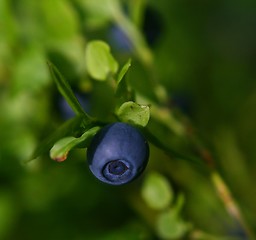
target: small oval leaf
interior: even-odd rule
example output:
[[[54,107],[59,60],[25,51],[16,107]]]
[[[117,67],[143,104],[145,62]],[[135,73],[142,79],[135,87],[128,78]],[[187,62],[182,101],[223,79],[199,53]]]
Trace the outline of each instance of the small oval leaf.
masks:
[[[162,175],[156,172],[151,172],[146,178],[143,185],[142,190],[142,197],[148,206],[153,209],[160,210],[164,209],[170,205],[172,201],[173,197],[173,191],[167,179]]]
[[[86,67],[88,72],[90,76],[96,80],[103,81],[107,79],[109,75],[110,74],[114,74],[117,72],[118,68],[118,64],[110,52],[110,48],[109,45],[102,41],[96,40],[88,43],[86,49],[85,57],[86,61]]]
[[[62,124],[58,129],[49,136],[39,143],[38,144],[34,150],[30,158],[23,162],[27,163],[35,159],[41,155],[48,153],[51,148],[56,141],[69,135],[71,135],[81,131],[80,129],[84,129],[82,128],[81,127],[83,122],[83,118],[80,114]]]
[[[173,209],[167,209],[169,210],[163,212],[158,216],[156,224],[156,228],[158,236],[162,239],[181,239],[191,228],[191,224],[186,222],[185,221],[181,219],[180,215],[178,215],[176,211],[173,211]]]
[[[71,149],[81,144],[85,144],[89,141],[88,140],[92,138],[100,128],[98,127],[94,127],[87,131],[81,136],[79,138],[71,137],[73,136],[63,138],[56,142],[50,151],[50,157],[54,160],[58,162],[62,162],[62,161],[66,160],[68,154]]]
[[[120,121],[128,123],[134,125],[144,127],[147,125],[150,117],[150,113],[149,106],[145,105],[140,105],[134,102],[130,101],[123,103],[117,111],[116,113]]]

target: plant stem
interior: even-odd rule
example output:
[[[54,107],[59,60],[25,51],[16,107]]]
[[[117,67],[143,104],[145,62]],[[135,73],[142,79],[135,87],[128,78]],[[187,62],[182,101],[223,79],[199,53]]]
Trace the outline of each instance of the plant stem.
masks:
[[[248,239],[255,239],[252,232],[251,231],[245,221],[243,217],[240,209],[238,205],[235,201],[229,189],[220,175],[215,171],[214,170],[211,174],[211,179],[214,186],[217,192],[219,197],[222,201],[228,213],[235,219],[236,219],[243,229],[248,237]]]
[[[215,167],[215,162],[213,157],[211,153],[201,142],[198,136],[192,131],[188,133],[191,140],[191,141],[197,149],[198,153],[201,157],[201,159],[205,162],[208,167],[210,171],[210,177],[213,184],[217,192],[219,197],[223,203],[226,209],[230,216],[232,216],[240,225],[241,226],[248,237],[248,239],[255,239],[252,232],[249,228],[248,224],[246,223],[242,214],[239,206],[232,195],[230,190],[225,182],[221,176],[217,171]]]
[[[209,150],[204,147],[202,143],[198,139],[194,132],[192,135],[187,135],[187,137],[191,137],[191,142],[195,147],[198,153],[199,158],[195,158],[181,154],[171,149],[170,149],[168,145],[164,145],[161,141],[148,132],[148,136],[151,140],[153,144],[160,148],[164,151],[170,156],[194,162],[198,162],[201,158],[201,163],[204,163],[202,168],[209,170],[210,178],[216,191],[218,194],[218,196],[223,203],[226,209],[230,216],[238,222],[248,237],[248,239],[255,239],[255,238],[247,223],[245,221],[243,217],[240,209],[238,205],[234,199],[228,187],[220,175],[215,168],[214,159],[211,154]]]

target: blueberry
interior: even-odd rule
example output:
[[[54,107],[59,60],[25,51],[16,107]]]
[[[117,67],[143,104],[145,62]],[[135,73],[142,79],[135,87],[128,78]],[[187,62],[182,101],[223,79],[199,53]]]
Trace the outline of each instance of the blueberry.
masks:
[[[108,34],[107,36],[112,47],[119,51],[123,52],[127,52],[127,53],[132,51],[133,46],[131,41],[130,40],[122,30],[121,28],[116,25],[112,25],[109,30],[107,34]]]
[[[155,9],[151,7],[146,7],[144,15],[144,17],[141,28],[141,32],[143,35],[146,41],[149,45],[151,47],[155,46],[158,42],[159,38],[163,35],[164,30],[163,21],[161,14]],[[117,24],[114,24],[110,26],[110,27],[107,31],[107,36],[106,36],[112,48],[124,53],[130,53],[132,52],[134,47],[132,42],[131,40],[126,34]]]
[[[110,124],[101,129],[93,138],[87,151],[87,158],[90,170],[100,181],[113,185],[120,185],[125,184],[133,180],[140,175],[147,165],[149,154],[149,147],[147,142],[141,133],[134,127],[126,123],[116,122],[117,123]]]

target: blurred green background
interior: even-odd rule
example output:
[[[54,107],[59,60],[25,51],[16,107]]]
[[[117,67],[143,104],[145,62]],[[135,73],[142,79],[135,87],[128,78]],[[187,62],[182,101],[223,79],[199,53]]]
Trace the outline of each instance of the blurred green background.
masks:
[[[17,239],[21,240],[44,239],[179,239],[220,239],[224,236],[234,239],[247,239],[241,227],[226,211],[213,186],[209,176],[188,162],[171,158],[152,145],[149,165],[142,177],[127,186],[113,187],[100,183],[92,176],[87,167],[85,149],[73,150],[66,161],[62,163],[53,162],[47,154],[25,165],[36,146],[66,120],[67,116],[60,103],[61,99],[50,76],[46,63],[48,59],[57,66],[75,90],[81,93],[86,99],[84,104],[91,114],[104,121],[110,118],[114,103],[112,90],[108,84],[97,82],[89,78],[86,72],[84,54],[87,41],[98,39],[105,40],[111,47],[111,51],[121,65],[132,57],[132,67],[127,77],[134,89],[147,99],[155,101],[148,79],[152,73],[149,65],[154,67],[154,79],[161,83],[168,95],[167,107],[178,115],[183,113],[193,124],[195,131],[200,135],[204,145],[208,146],[215,158],[217,169],[229,187],[251,232],[256,232],[256,190],[254,186],[256,179],[256,70],[256,2],[252,0],[237,1],[139,0],[120,1],[123,15],[128,22],[119,22],[110,7],[112,0],[45,0],[41,1],[27,0],[0,0],[0,214],[0,239]],[[160,189],[154,179],[154,172],[158,172],[163,191],[159,190],[169,202],[159,209],[150,205],[151,198],[145,197],[147,177],[153,177],[153,184],[148,179],[149,189]],[[166,137],[164,128],[150,123],[152,128],[158,136]],[[178,204],[182,205],[178,218],[174,221],[168,211],[178,208]],[[174,148],[183,149],[182,144],[173,137]]]

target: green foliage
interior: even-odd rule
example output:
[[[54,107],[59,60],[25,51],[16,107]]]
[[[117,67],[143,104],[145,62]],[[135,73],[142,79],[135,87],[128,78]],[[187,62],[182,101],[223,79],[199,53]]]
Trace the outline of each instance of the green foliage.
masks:
[[[60,92],[69,104],[75,113],[83,116],[83,121],[84,119],[85,124],[87,124],[90,122],[90,118],[89,117],[84,111],[82,107],[77,99],[74,94],[70,86],[67,81],[63,78],[61,74],[58,70],[52,63],[48,62],[48,67],[49,65],[50,72]]]
[[[92,128],[87,131],[79,137],[78,138],[72,137],[66,137],[61,139],[57,142],[54,145],[51,149],[50,152],[50,157],[54,160],[58,161],[59,162],[64,161],[67,157],[68,154],[71,149],[79,145],[84,147],[88,146],[85,144],[89,142],[87,141],[90,139],[96,134],[99,129],[98,127],[93,127],[95,128]]]
[[[110,52],[110,50],[109,46],[105,43],[101,41],[93,41],[87,44],[87,45],[85,57],[86,59],[86,64],[87,70],[90,76],[95,79],[98,80],[103,81],[107,79],[111,75],[116,73],[118,69],[118,64],[113,57]]]
[[[168,181],[165,177],[160,174],[156,172],[151,172],[153,173],[149,173],[147,177],[145,178],[144,183],[142,189],[142,196],[145,201],[149,207],[150,207],[157,210],[163,210],[167,208],[171,203],[173,199],[173,191]]]
[[[0,6],[0,236],[2,240],[53,239],[195,239],[255,239],[256,192],[254,186],[255,179],[256,133],[254,56],[255,52],[255,1],[223,2],[198,1],[192,4],[188,1],[173,1],[69,0],[20,1],[2,0]],[[86,149],[92,137],[100,128],[115,121],[123,121],[139,127],[150,142],[150,161],[144,174],[133,183],[126,186],[115,188],[101,184],[92,177],[86,166]],[[75,116],[68,120],[62,114],[60,98],[67,102]],[[159,20],[161,27],[153,25]],[[68,156],[71,161],[62,161]],[[89,107],[83,105],[89,101]],[[129,48],[123,46],[128,42]]]
[[[83,117],[79,116],[77,116],[64,123],[53,133],[42,141],[35,149],[32,155],[32,156],[28,161],[32,160],[40,156],[41,155],[46,153],[51,149],[55,142],[64,137],[71,135],[75,135],[83,130],[84,130],[83,125]]]
[[[162,239],[179,239],[186,234],[189,229],[189,225],[182,220],[181,220],[179,215],[172,209],[169,209],[161,214],[158,219],[157,224],[157,230],[158,234],[161,238]]]
[[[117,78],[117,84],[119,85],[120,83],[123,79],[125,75],[131,66],[131,59],[129,59],[124,65],[120,71]]]
[[[123,122],[126,122],[133,125],[144,127],[147,125],[150,117],[150,111],[149,107],[144,105],[140,105],[134,102],[129,101],[122,104],[116,113],[119,120]]]
[[[183,220],[180,215],[181,208],[183,207],[184,201],[184,197],[183,195],[179,195],[177,199],[177,201],[174,206],[159,214],[157,218],[156,228],[159,236],[164,239],[178,239],[185,235],[191,228],[191,224],[188,223]]]

